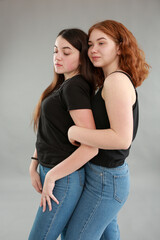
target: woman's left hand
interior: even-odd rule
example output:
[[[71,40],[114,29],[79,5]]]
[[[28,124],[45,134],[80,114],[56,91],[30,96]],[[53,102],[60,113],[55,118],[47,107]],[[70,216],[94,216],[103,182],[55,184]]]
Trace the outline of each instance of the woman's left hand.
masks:
[[[58,205],[59,203],[59,202],[53,194],[53,190],[55,185],[55,182],[49,174],[49,171],[46,175],[44,183],[41,197],[41,201],[40,206],[42,207],[43,205],[43,212],[45,212],[46,208],[46,204],[48,204],[49,210],[50,212],[52,209],[51,199],[57,203]]]
[[[71,144],[76,146],[80,146],[80,143],[73,139],[73,132],[75,127],[76,129],[76,126],[74,125],[70,127],[68,131],[68,138]]]

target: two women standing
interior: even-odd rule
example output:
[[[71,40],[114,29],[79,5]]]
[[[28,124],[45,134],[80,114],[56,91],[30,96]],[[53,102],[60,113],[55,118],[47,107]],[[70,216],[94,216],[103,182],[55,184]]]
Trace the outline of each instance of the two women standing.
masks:
[[[45,178],[41,176],[43,185],[41,205],[45,211],[47,202],[49,208],[43,213],[41,207],[35,226],[35,237],[39,228],[40,230],[39,238],[29,238],[32,239],[56,239],[55,233],[58,229],[60,235],[66,223],[67,223],[63,236],[67,240],[100,240],[116,240],[120,239],[120,235],[117,222],[117,214],[126,201],[129,191],[129,173],[128,166],[125,160],[129,153],[131,143],[136,135],[138,124],[138,96],[136,91],[136,87],[140,86],[148,74],[149,66],[145,61],[144,52],[140,50],[134,37],[130,31],[120,23],[111,20],[107,20],[96,24],[90,28],[88,46],[89,44],[88,55],[94,67],[86,68],[90,76],[94,73],[96,80],[97,92],[93,97],[88,84],[86,87],[86,82],[93,77],[86,79],[80,70],[86,63],[79,59],[79,65],[77,64],[76,72],[81,80],[75,81],[77,75],[62,80],[61,84],[57,85],[54,91],[50,92],[48,98],[43,100],[40,114],[38,136],[40,136],[36,151],[34,157],[38,158],[41,165],[40,169],[46,167],[50,167]],[[68,152],[68,156],[61,155],[61,160],[51,165],[49,165],[53,158],[57,159],[57,154],[62,148],[60,142],[53,150],[54,154],[50,155],[53,148],[52,141],[48,143],[50,147],[47,150],[48,155],[45,159],[45,144],[48,140],[46,128],[50,126],[48,133],[51,140],[54,136],[59,143],[59,135],[52,125],[53,121],[49,121],[48,125],[44,122],[44,128],[42,132],[41,128],[42,124],[42,119],[45,114],[47,119],[52,116],[57,122],[61,120],[54,109],[56,104],[51,104],[45,108],[45,100],[53,97],[58,92],[62,92],[58,99],[65,101],[65,111],[68,111],[74,122],[75,126],[71,122],[63,133],[66,139],[67,131],[69,139],[72,144],[73,151]],[[69,200],[70,204],[61,200],[56,190],[56,186],[59,181],[77,172],[83,171],[82,167],[85,163],[85,184],[75,201]],[[66,212],[70,213],[63,226],[59,230],[59,224],[54,222],[55,217],[61,221],[65,214],[61,215],[57,213],[49,216],[62,203]],[[48,218],[52,218],[48,233],[42,234],[42,230],[45,223],[42,219],[46,211],[48,212]],[[74,88],[68,87],[68,92],[63,90],[67,82],[77,86]],[[69,108],[70,104],[68,98],[72,98],[73,102],[79,106]],[[86,91],[89,103],[91,98],[91,104],[85,103],[82,107],[81,104],[86,98]],[[69,47],[56,44],[57,50]],[[66,76],[63,67],[63,72],[56,72],[60,75]],[[34,164],[37,168],[38,163],[31,163],[31,171]],[[96,126],[96,130],[91,110],[92,109]],[[57,65],[62,70],[60,60]],[[73,147],[79,143],[81,145],[77,148]],[[79,89],[83,90],[78,97]],[[59,69],[55,66],[55,72]],[[54,201],[59,202],[58,206]],[[93,83],[91,89],[94,90]],[[78,114],[79,118],[74,118]],[[72,208],[67,207],[72,204]],[[48,163],[46,164],[47,159],[49,159]],[[64,121],[62,125],[66,125]],[[74,196],[73,190],[71,191]]]

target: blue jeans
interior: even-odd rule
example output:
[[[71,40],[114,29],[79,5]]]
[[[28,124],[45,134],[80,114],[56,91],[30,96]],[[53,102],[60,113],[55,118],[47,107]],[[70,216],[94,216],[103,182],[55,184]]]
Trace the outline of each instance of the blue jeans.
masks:
[[[127,199],[129,192],[129,186],[130,186],[128,165],[125,162],[122,166],[114,168],[107,168],[95,165],[91,163],[87,163],[85,167],[85,184],[83,192],[76,208],[68,224],[67,229],[65,236],[65,240],[120,240],[120,234],[117,222],[117,215],[119,211],[122,207]]]
[[[46,210],[43,214],[42,210],[42,207],[39,207],[34,223],[29,236],[29,240],[56,240],[63,230],[70,217],[74,210],[82,192],[84,184],[84,180],[85,176],[84,172],[84,168],[83,168],[79,170],[57,181],[56,180],[55,187],[53,193],[55,196],[59,201],[59,205],[57,205],[52,199],[52,211],[49,211],[48,207],[48,205]],[[40,165],[40,174],[42,185],[43,185],[45,177],[50,168],[47,168]]]

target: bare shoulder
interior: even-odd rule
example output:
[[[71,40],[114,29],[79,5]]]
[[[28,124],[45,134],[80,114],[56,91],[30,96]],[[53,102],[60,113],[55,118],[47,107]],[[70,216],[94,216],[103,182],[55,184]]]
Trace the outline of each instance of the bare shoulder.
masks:
[[[132,83],[131,82],[131,81],[128,76],[121,72],[115,72],[111,74],[105,79],[104,83],[104,87],[106,87],[114,85],[114,86],[116,85],[121,86],[122,84],[122,86],[126,85],[130,86],[129,85],[133,87]]]
[[[133,100],[134,103],[135,99],[135,90],[131,81],[128,76],[127,76],[123,73],[120,72],[116,72],[111,74],[105,79],[102,92],[102,97],[105,98],[108,96],[108,92],[110,96],[110,94],[126,95],[126,94],[131,96]]]

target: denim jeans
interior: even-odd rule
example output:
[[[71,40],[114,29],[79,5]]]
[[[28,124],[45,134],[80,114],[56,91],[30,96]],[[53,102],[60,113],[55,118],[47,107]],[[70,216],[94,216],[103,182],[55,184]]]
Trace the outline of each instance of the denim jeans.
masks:
[[[128,197],[130,184],[129,179],[129,173],[128,166],[125,162],[122,166],[114,168],[107,168],[94,165],[96,164],[88,163],[85,166],[85,184],[84,189],[77,206],[68,224],[66,233],[65,240],[120,240],[120,234],[117,222],[117,214],[124,204]]]
[[[79,170],[57,181],[56,180],[55,187],[53,193],[55,196],[59,201],[59,205],[57,205],[52,199],[52,211],[49,211],[48,206],[45,212],[42,212],[42,207],[39,207],[34,223],[29,236],[29,240],[56,240],[63,230],[70,217],[73,212],[82,192],[84,185],[84,179],[85,175],[84,172],[84,168],[83,168]],[[50,169],[51,168],[47,168],[40,165],[40,174],[42,185],[43,185],[45,177],[45,176]]]

